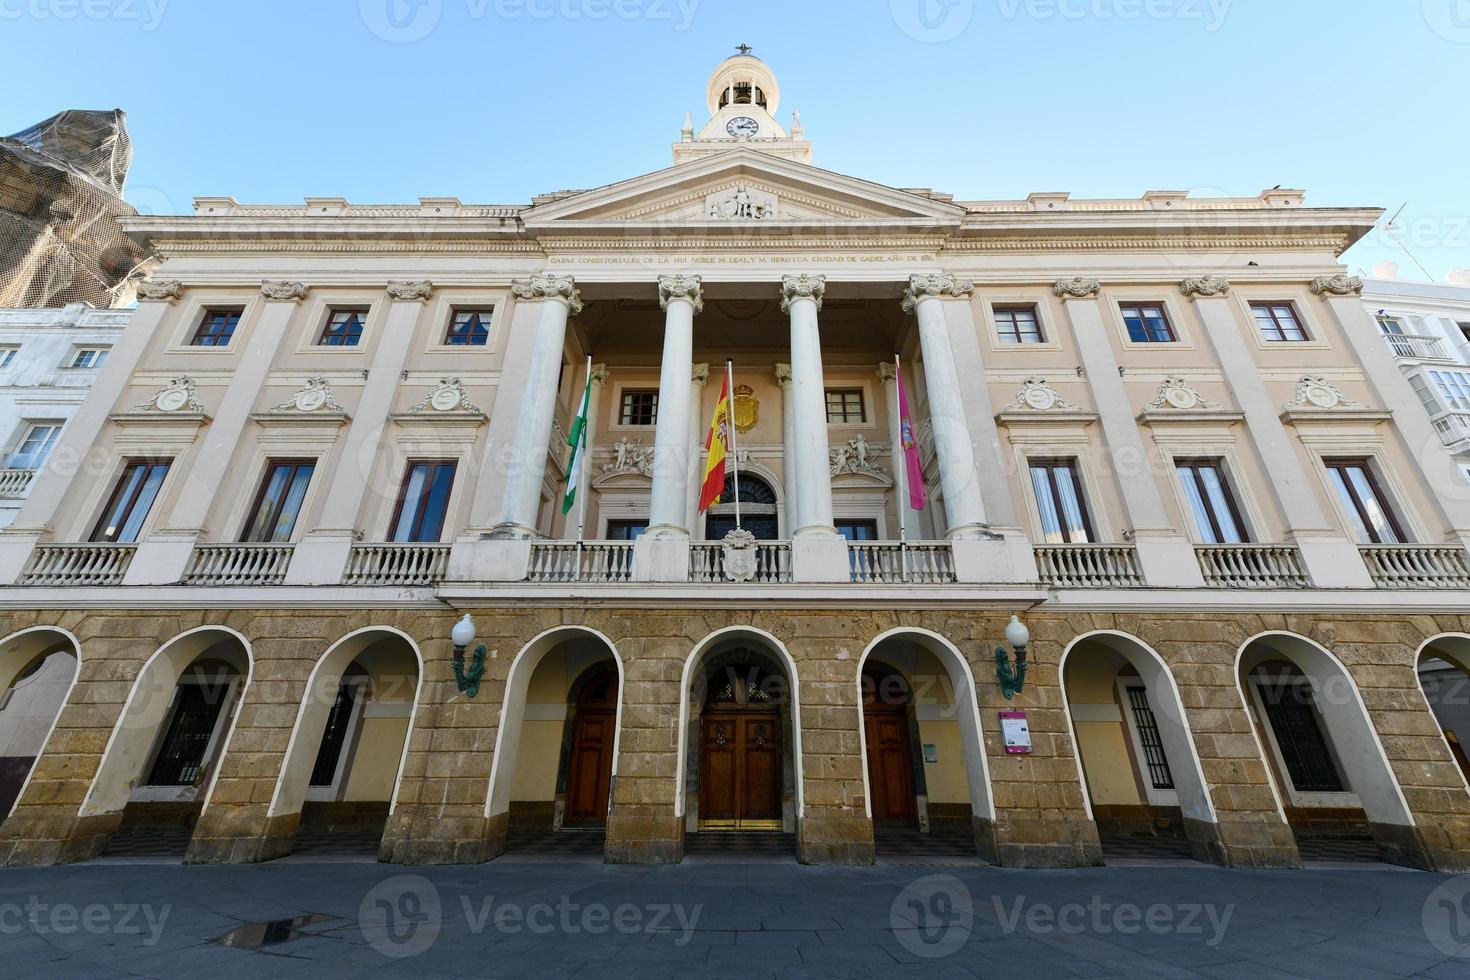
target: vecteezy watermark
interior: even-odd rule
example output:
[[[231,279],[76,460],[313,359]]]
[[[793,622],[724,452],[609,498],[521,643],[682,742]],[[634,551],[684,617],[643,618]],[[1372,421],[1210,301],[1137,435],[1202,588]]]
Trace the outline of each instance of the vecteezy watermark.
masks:
[[[1470,0],[1421,0],[1421,10],[1425,21],[1434,33],[1445,40],[1455,43],[1470,44]]]
[[[1460,875],[1441,883],[1427,896],[1421,912],[1421,923],[1427,939],[1441,952],[1450,957],[1470,960],[1470,875]]]
[[[666,22],[678,33],[691,27],[701,0],[463,0],[465,14],[469,20],[595,21],[612,20]],[[444,0],[359,0],[359,14],[364,25],[376,36],[391,43],[409,43],[423,39],[439,25],[444,12]]]
[[[975,11],[975,0],[890,0],[890,11],[895,23],[903,33],[915,40],[925,43],[940,43],[952,40],[964,32],[971,22]]]
[[[8,902],[0,903],[0,935],[8,936],[29,933],[40,935],[68,935],[81,932],[93,935],[144,936],[141,945],[149,948],[159,941],[173,906],[132,903],[103,904],[93,903],[84,905],[42,902],[37,896],[30,896],[25,903]]]
[[[952,955],[964,947],[973,932],[974,910],[971,894],[963,882],[950,875],[929,875],[911,883],[901,891],[890,906],[890,927],[899,943],[912,954],[925,958],[940,958]]]
[[[1112,903],[1095,894],[1086,905],[1076,902],[1057,904],[1038,902],[1029,904],[1023,895],[1008,904],[997,895],[993,899],[995,914],[1002,929],[1007,933],[1083,935],[1134,934],[1141,932],[1159,935],[1205,936],[1205,946],[1215,947],[1223,940],[1235,907],[1233,903],[1223,906],[1204,903],[1158,903],[1142,906],[1132,903]]]
[[[111,20],[141,22],[141,31],[152,32],[160,26],[169,0],[0,0],[0,20],[18,20],[22,19],[71,21],[80,19],[100,21]]]
[[[1202,23],[1207,32],[1216,32],[1223,27],[1233,0],[996,0],[1003,18],[1012,19],[1023,16],[1034,20],[1114,20],[1118,21],[1165,20]]]
[[[674,946],[688,945],[704,908],[702,904],[652,903],[648,904],[579,902],[564,894],[554,902],[521,902],[499,901],[492,895],[476,897],[461,895],[458,910],[472,935],[479,935],[491,930],[502,935],[601,935],[613,932],[625,935],[677,933]],[[370,946],[393,959],[420,955],[436,942],[447,912],[433,883],[420,875],[399,875],[384,880],[368,892],[359,908],[359,925]]]

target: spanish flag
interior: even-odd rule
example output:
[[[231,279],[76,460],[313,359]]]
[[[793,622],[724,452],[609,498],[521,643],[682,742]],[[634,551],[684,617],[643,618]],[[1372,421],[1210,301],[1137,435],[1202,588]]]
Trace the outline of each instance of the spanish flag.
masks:
[[[707,458],[698,511],[702,513],[720,500],[725,480],[726,460],[729,448],[731,423],[729,377],[727,372],[714,412],[706,443]]]

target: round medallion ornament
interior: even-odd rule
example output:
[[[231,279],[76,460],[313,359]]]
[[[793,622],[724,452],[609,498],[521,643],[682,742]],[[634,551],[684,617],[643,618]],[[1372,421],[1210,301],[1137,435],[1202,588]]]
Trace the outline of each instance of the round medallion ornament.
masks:
[[[1044,411],[1051,409],[1056,403],[1056,395],[1048,389],[1040,387],[1031,387],[1025,391],[1023,397],[1026,405],[1035,410]]]
[[[1339,402],[1339,397],[1337,392],[1325,386],[1314,384],[1308,384],[1305,389],[1304,394],[1307,400],[1315,407],[1323,409],[1335,408]]]
[[[155,399],[155,404],[158,410],[165,412],[175,412],[185,407],[189,400],[188,392],[181,387],[169,387],[159,392]]]
[[[327,400],[326,394],[319,388],[312,387],[302,390],[295,396],[295,405],[298,410],[304,412],[313,412],[324,406]]]
[[[446,412],[455,408],[460,402],[460,393],[452,388],[441,388],[432,393],[429,404],[437,411]]]
[[[1187,388],[1174,387],[1165,392],[1165,398],[1169,405],[1176,409],[1185,410],[1193,408],[1198,404],[1199,396],[1193,391]]]

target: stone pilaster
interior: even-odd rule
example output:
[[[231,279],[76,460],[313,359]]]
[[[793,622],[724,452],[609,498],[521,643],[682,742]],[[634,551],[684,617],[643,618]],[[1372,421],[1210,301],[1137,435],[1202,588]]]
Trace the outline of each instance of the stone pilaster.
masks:
[[[846,631],[838,621],[811,622],[799,640],[792,640],[792,655],[798,659],[804,813],[797,818],[798,854],[804,864],[870,865],[874,860],[873,826],[864,796],[861,708],[857,698],[854,658],[840,656]]]

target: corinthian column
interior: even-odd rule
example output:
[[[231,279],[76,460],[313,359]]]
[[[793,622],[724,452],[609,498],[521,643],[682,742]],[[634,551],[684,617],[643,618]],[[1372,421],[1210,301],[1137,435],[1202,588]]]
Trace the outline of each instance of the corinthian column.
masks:
[[[703,309],[700,277],[675,274],[659,277],[659,301],[666,314],[653,463],[653,478],[648,536],[652,538],[690,538],[687,521],[689,490],[689,460],[692,383],[692,333],[694,316]]]

